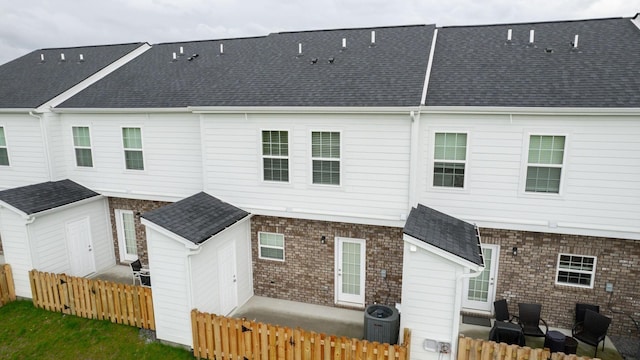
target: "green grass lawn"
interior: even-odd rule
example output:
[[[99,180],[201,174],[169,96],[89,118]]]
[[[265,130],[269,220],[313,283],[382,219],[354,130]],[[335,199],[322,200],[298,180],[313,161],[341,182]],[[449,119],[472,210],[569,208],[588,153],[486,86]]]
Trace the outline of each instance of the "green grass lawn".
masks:
[[[190,352],[183,349],[164,345],[157,342],[147,343],[144,338],[139,337],[139,328],[116,324],[107,321],[91,320],[35,308],[30,301],[17,301],[0,307],[0,359],[134,359],[138,360],[147,359],[194,359]]]

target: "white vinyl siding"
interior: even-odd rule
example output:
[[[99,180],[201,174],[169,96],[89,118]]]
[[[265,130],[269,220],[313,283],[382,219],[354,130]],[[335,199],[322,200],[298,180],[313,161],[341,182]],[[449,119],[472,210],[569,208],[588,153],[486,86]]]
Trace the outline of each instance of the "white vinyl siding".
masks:
[[[561,253],[558,256],[556,272],[556,284],[566,285],[580,287],[593,288],[593,286],[595,275],[597,258],[592,256],[587,256]]]
[[[284,235],[275,233],[260,232],[258,233],[259,249],[259,259],[267,259],[271,260],[284,261]]]
[[[76,164],[76,166],[81,167],[93,167],[93,163],[91,145],[90,132],[89,127],[72,127],[73,142]]]
[[[125,162],[125,168],[129,170],[144,170],[144,164],[142,146],[142,134],[140,128],[122,128],[122,134]]]
[[[434,143],[433,186],[438,187],[446,187],[463,188],[464,184],[466,163],[467,141],[467,134],[463,133],[436,133]]]
[[[9,161],[7,144],[4,129],[4,127],[0,127],[0,166],[9,166]]]
[[[263,130],[262,135],[263,173],[263,180],[267,181],[282,182],[289,182],[289,148],[288,131],[277,131]]]
[[[539,135],[531,135],[529,141],[528,160],[525,191],[530,192],[553,193],[559,193],[562,168],[564,156],[565,140],[565,136]]]
[[[340,179],[341,137],[339,132],[318,132],[314,131],[312,134],[312,184],[336,185],[340,185]]]

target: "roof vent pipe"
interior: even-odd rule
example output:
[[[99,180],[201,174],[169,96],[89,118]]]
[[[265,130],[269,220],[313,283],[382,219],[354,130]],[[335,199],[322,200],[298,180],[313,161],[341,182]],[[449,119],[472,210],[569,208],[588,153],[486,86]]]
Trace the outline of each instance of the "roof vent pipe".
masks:
[[[184,50],[183,46],[180,46],[179,51],[180,55],[184,55]]]
[[[578,44],[579,36],[577,33],[574,38],[573,46],[574,48],[578,48]]]
[[[84,57],[83,54],[79,54],[79,61],[82,62],[84,61]]]
[[[177,60],[177,56],[176,52],[173,52],[172,57],[172,61],[176,61]]]
[[[44,54],[41,53],[40,56],[40,61],[43,62],[45,61]]]
[[[507,36],[507,41],[512,41],[512,29],[508,29]]]
[[[224,46],[221,42],[220,47],[220,55],[224,54]]]
[[[532,43],[534,43],[534,30],[532,30],[534,29],[530,30],[530,38],[529,42]]]
[[[371,44],[375,44],[376,42],[376,35],[375,31],[371,31]]]
[[[60,61],[61,59],[61,61],[65,61],[65,57],[64,53],[61,53]]]
[[[298,46],[298,55],[302,55],[302,43],[299,43]]]
[[[346,48],[346,38],[343,38],[342,41],[342,48]]]

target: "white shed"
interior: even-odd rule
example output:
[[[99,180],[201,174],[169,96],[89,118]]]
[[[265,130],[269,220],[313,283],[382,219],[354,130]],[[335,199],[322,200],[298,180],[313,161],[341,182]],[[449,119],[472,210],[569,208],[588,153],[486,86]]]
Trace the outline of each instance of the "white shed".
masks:
[[[0,233],[6,263],[10,264],[12,268],[17,296],[28,298],[32,296],[28,275],[29,271],[33,269],[49,272],[64,273],[75,276],[85,276],[115,265],[115,258],[108,213],[107,200],[103,196],[70,180],[53,181],[0,191]]]
[[[142,215],[142,223],[146,226],[147,242],[156,326],[157,339],[193,347],[190,313],[192,309],[223,315],[228,315],[238,306],[243,304],[253,296],[253,283],[250,238],[250,214],[201,191],[190,197]]]
[[[442,360],[443,356],[452,359],[456,352],[459,327],[463,285],[467,278],[480,275],[484,267],[479,233],[475,226],[419,204],[411,212],[404,227],[403,278],[402,286],[401,329],[407,328],[411,329],[411,357],[418,359],[435,359]]]

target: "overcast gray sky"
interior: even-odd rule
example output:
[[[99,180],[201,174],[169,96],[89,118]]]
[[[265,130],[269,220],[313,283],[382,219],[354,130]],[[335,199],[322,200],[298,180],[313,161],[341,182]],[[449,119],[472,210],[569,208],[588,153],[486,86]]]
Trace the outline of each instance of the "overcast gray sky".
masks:
[[[4,63],[37,49],[46,48],[140,42],[154,43],[266,35],[272,32],[415,24],[466,25],[585,19],[609,17],[631,17],[640,11],[640,0],[397,0],[166,0],[0,0],[0,64]]]

